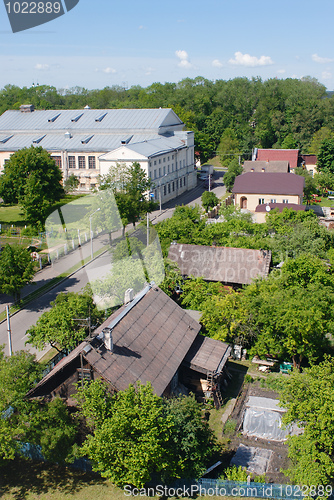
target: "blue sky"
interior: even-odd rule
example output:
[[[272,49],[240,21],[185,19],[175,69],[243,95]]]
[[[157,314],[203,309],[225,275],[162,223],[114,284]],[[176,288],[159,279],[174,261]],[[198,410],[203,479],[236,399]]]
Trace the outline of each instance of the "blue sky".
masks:
[[[53,85],[58,88],[85,87],[89,89],[115,85],[129,86],[136,85],[147,86],[154,82],[175,82],[187,77],[193,78],[199,75],[212,80],[233,78],[239,76],[259,76],[265,79],[275,77],[281,78],[311,76],[316,78],[330,90],[334,90],[334,32],[333,28],[334,0],[233,0],[173,0],[158,2],[151,0],[116,0],[98,1],[80,0],[77,6],[63,16],[36,28],[12,34],[4,3],[0,4],[0,87],[9,84],[29,87],[34,83]]]

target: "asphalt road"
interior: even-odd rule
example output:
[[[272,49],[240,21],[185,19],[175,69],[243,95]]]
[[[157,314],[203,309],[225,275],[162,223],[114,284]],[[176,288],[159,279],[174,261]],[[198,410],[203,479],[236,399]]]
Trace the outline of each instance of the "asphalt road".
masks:
[[[107,255],[101,255],[81,269],[74,273],[48,292],[39,298],[31,302],[18,312],[11,316],[12,347],[14,352],[21,349],[26,349],[35,354],[38,359],[42,357],[45,351],[39,351],[25,343],[27,341],[26,330],[36,323],[37,320],[42,313],[50,309],[50,304],[57,296],[61,292],[73,291],[74,292],[80,292],[89,281],[87,273],[91,276],[97,277],[104,265],[110,264],[110,257]],[[37,273],[34,279],[34,285],[27,286],[23,291],[22,296],[26,295],[32,291],[47,283],[54,277],[68,270],[75,264],[81,261],[90,254],[90,244],[88,242],[78,249],[58,261],[57,263],[42,270]],[[155,223],[172,216],[175,205],[187,204],[193,206],[197,204],[201,206],[201,194],[205,191],[204,183],[198,183],[197,187],[162,206],[162,211],[158,210],[150,214],[150,220]],[[5,353],[9,355],[8,346],[8,341],[7,322],[5,321],[0,324],[0,345],[5,344]],[[223,172],[217,172],[216,177],[215,186],[212,190],[219,197],[225,193],[225,188],[222,180],[223,176]],[[107,243],[106,236],[101,236],[94,239],[94,252],[103,247]],[[4,295],[0,295],[0,311],[5,309],[5,305],[10,302],[10,297]]]

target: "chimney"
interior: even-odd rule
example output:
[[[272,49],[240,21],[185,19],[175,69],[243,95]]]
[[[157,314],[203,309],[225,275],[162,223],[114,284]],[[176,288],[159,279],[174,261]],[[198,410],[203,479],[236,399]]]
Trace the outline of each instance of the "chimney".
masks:
[[[34,111],[34,105],[30,104],[28,105],[21,105],[20,107],[20,111],[23,113],[30,113]]]
[[[131,288],[130,288],[125,291],[124,302],[124,304],[126,304],[132,301],[133,300],[133,296],[134,290]]]
[[[107,350],[108,350],[111,352],[113,352],[113,342],[112,333],[112,329],[107,327],[102,330],[104,343]]]

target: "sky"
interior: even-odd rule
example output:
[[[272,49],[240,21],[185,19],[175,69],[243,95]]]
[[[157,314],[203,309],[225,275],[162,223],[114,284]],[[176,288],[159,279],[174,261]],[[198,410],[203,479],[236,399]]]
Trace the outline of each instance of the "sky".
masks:
[[[58,18],[40,26],[12,34],[5,5],[9,0],[5,0],[0,6],[0,89],[8,84],[29,87],[33,84],[53,85],[60,90],[78,86],[90,89],[100,89],[107,86],[120,85],[127,88],[136,85],[145,87],[155,82],[177,82],[185,78],[205,77],[210,80],[228,80],[236,77],[291,78],[314,77],[330,90],[334,90],[334,32],[333,28],[334,0],[207,0],[171,0],[162,2],[150,0],[82,0],[71,10]]]

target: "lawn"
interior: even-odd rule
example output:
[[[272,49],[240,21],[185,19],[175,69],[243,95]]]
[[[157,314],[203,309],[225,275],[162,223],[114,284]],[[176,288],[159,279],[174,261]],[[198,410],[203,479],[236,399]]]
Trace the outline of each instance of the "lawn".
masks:
[[[21,208],[17,205],[6,205],[0,204],[0,224],[11,225],[20,227],[24,227],[24,225],[27,225],[27,221],[24,218]],[[81,194],[77,195],[67,195],[54,205],[50,211],[50,213],[62,206],[68,203],[76,200],[87,195]]]
[[[40,462],[33,462],[29,460],[16,459],[16,460],[1,468],[0,483],[0,496],[2,500],[64,500],[68,499],[75,500],[124,500],[124,498],[135,498],[131,496],[125,496],[125,492],[120,488],[115,487],[108,482],[97,475],[85,473],[71,469],[55,465],[51,465]],[[207,496],[200,496],[201,500],[220,500],[227,497]],[[157,500],[163,498],[160,496],[148,497],[153,500]],[[171,500],[177,497],[169,497]],[[147,497],[140,496],[140,498],[149,498]],[[237,500],[237,497],[232,497]]]

